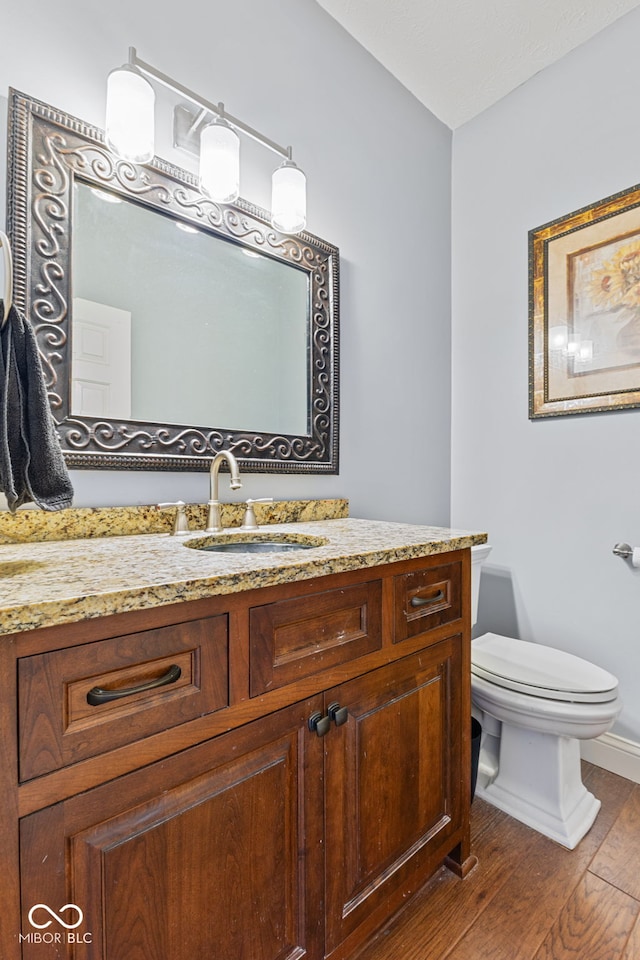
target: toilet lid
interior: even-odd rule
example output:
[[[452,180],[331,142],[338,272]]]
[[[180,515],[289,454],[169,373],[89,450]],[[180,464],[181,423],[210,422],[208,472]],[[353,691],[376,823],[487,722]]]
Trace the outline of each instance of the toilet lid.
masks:
[[[533,696],[570,702],[606,702],[616,698],[618,682],[610,673],[579,657],[547,646],[488,633],[472,642],[472,674],[504,688],[516,690]]]

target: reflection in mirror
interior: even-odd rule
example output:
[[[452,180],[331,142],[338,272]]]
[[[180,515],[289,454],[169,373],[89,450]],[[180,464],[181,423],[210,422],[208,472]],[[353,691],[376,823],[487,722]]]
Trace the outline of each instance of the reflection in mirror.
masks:
[[[71,413],[78,415],[201,425],[218,422],[238,431],[248,429],[288,434],[305,434],[308,430],[308,275],[301,270],[76,180],[73,201],[72,270],[73,281],[72,336],[73,349]]]
[[[9,138],[9,228],[16,257],[16,301],[33,322],[47,373],[50,399],[67,463],[77,468],[205,470],[219,449],[233,450],[244,471],[337,473],[338,462],[338,249],[308,234],[291,237],[272,230],[267,213],[240,200],[235,206],[217,204],[201,193],[192,174],[157,159],[142,168],[119,159],[104,146],[102,131],[12,90]]]

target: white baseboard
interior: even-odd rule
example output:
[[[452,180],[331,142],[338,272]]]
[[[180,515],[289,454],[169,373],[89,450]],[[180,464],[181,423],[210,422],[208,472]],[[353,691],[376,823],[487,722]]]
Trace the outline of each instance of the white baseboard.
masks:
[[[595,739],[581,741],[581,757],[585,760],[636,783],[640,783],[640,744],[608,732]]]

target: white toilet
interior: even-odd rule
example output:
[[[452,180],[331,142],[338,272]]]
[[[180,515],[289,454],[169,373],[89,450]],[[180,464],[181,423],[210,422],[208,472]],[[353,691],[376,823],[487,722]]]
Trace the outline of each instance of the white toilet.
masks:
[[[471,669],[473,712],[483,727],[476,795],[566,847],[573,849],[592,826],[601,803],[584,786],[581,779],[579,740],[594,738],[610,729],[621,709],[617,679],[606,671],[578,657],[543,645],[487,633],[472,642]],[[481,565],[491,550],[490,545],[472,547],[472,622],[476,623]]]

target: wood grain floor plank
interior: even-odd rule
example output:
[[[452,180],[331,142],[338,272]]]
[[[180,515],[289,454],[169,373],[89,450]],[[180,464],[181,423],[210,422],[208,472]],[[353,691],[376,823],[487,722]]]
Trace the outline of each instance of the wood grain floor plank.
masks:
[[[472,803],[471,820],[471,825],[472,835],[474,843],[478,843],[482,835],[486,830],[499,829],[499,825],[504,822],[506,815],[491,804],[485,802],[478,798]]]
[[[591,960],[621,960],[630,934],[640,912],[640,903],[610,884],[587,872],[551,928],[539,950],[535,953],[534,960],[575,960],[582,957]]]
[[[628,941],[623,955],[622,960],[638,960],[640,957],[640,917],[636,922]]]
[[[486,909],[458,943],[445,955],[447,960],[531,960],[541,945],[616,819],[634,787],[625,780],[601,770],[590,789],[597,788],[602,807],[594,826],[574,851],[569,851],[527,827],[527,840],[514,847],[509,867],[510,873],[508,882],[503,884]]]
[[[637,785],[633,782],[599,767],[588,764],[583,764],[584,774],[583,781],[589,790],[606,806],[610,795],[615,795],[616,798],[623,797],[627,800]]]
[[[590,871],[636,899],[640,901],[640,786],[636,785],[611,830],[590,865]]]
[[[584,775],[589,787],[602,802],[602,808],[594,826],[575,851],[568,851],[477,798],[472,807],[472,847],[480,863],[463,882],[444,869],[438,872],[430,883],[378,937],[363,948],[357,960],[532,960],[545,944],[547,938],[568,909],[567,904],[575,894],[577,904],[583,902],[578,893],[591,863],[635,789],[635,785],[600,768],[584,765]],[[639,920],[632,932],[624,954],[604,955],[603,960],[640,960],[640,924]],[[586,953],[564,953],[561,960],[601,960]],[[571,914],[573,924],[580,920],[575,908]],[[622,935],[615,941],[618,949]]]
[[[521,824],[489,805],[478,800],[474,802],[474,838],[472,848],[479,861],[478,865],[462,882],[446,868],[442,868],[420,894],[412,900],[394,923],[384,931],[358,955],[358,960],[387,960],[391,958],[406,960],[442,960],[452,946],[466,931],[480,915],[508,878],[510,861],[513,848],[527,841],[528,829]],[[477,837],[478,825],[481,833]]]

